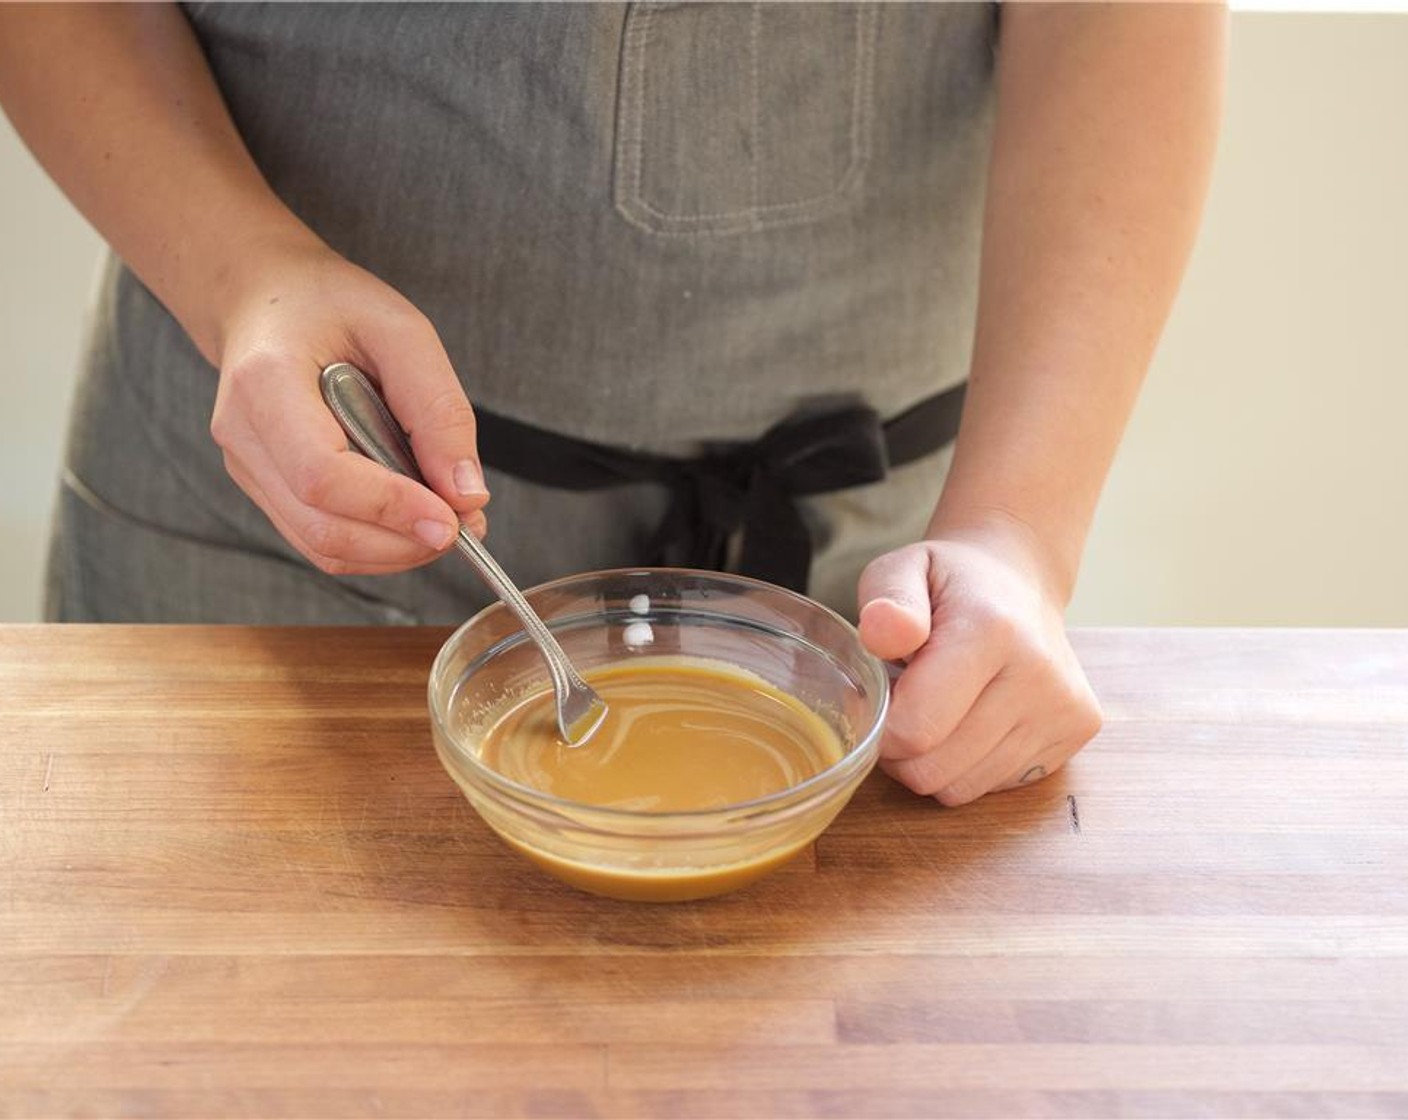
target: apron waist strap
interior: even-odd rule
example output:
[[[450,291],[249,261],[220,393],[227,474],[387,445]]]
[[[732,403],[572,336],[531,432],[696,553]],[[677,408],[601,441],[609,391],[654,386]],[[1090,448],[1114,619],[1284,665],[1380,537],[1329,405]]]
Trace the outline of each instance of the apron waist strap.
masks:
[[[649,550],[649,565],[731,570],[805,593],[813,543],[795,499],[881,481],[889,470],[938,451],[956,439],[966,387],[960,384],[924,400],[884,424],[872,408],[855,405],[831,412],[805,414],[782,420],[755,441],[685,459],[634,452],[559,434],[477,408],[479,455],[486,466],[536,484],[567,490],[594,490],[647,481],[667,486],[672,500]]]

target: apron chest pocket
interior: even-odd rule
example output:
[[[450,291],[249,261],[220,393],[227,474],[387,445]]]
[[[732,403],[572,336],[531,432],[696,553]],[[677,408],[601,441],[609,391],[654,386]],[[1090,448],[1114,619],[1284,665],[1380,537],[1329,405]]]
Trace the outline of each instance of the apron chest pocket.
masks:
[[[681,236],[728,235],[802,223],[841,211],[860,196],[870,145],[877,4],[642,3],[632,5],[626,16],[618,97],[614,176],[615,206],[627,221],[652,233]]]

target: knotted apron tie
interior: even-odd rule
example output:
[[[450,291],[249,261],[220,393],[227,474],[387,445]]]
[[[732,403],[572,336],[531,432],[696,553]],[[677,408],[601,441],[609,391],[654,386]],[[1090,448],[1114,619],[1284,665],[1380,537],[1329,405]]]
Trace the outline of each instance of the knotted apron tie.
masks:
[[[572,491],[587,491],[646,481],[666,485],[672,500],[648,551],[648,564],[734,571],[802,592],[806,589],[814,542],[795,499],[878,482],[892,469],[937,451],[956,438],[965,388],[962,384],[926,399],[884,425],[874,410],[860,405],[783,419],[755,441],[687,459],[633,452],[558,434],[477,408],[479,453],[483,464],[529,482]]]

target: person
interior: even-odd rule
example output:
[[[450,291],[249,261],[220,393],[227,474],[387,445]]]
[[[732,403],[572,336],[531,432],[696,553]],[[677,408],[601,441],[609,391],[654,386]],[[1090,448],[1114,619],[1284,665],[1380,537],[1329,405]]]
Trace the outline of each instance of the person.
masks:
[[[37,158],[113,247],[75,408],[51,558],[49,616],[61,620],[436,623],[461,619],[487,596],[445,552],[460,521],[482,535],[492,491],[496,555],[522,585],[578,570],[706,557],[762,573],[798,570],[813,596],[853,615],[872,652],[903,663],[881,751],[886,771],[949,806],[1053,773],[1097,732],[1101,713],[1062,624],[1096,501],[1189,253],[1210,171],[1221,98],[1225,12],[1207,5],[849,5],[192,5],[3,6],[0,16],[0,102]],[[392,475],[350,451],[317,392],[320,370],[345,359],[374,376],[410,439],[428,485]],[[946,428],[966,382],[956,445]]]

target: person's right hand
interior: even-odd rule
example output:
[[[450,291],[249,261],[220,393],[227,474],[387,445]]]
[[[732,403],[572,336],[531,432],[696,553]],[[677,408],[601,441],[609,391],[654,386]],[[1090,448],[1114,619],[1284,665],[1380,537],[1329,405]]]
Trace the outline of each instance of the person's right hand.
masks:
[[[460,520],[481,537],[487,527],[481,510],[489,498],[478,461],[473,412],[431,322],[394,289],[322,246],[304,245],[261,253],[256,267],[242,280],[222,325],[219,353],[220,378],[210,429],[230,475],[304,557],[331,574],[381,574],[408,569],[432,560],[452,544]],[[377,381],[392,412],[410,436],[413,450],[430,489],[383,468],[348,447],[344,433],[321,398],[318,380],[323,367],[347,360]]]

